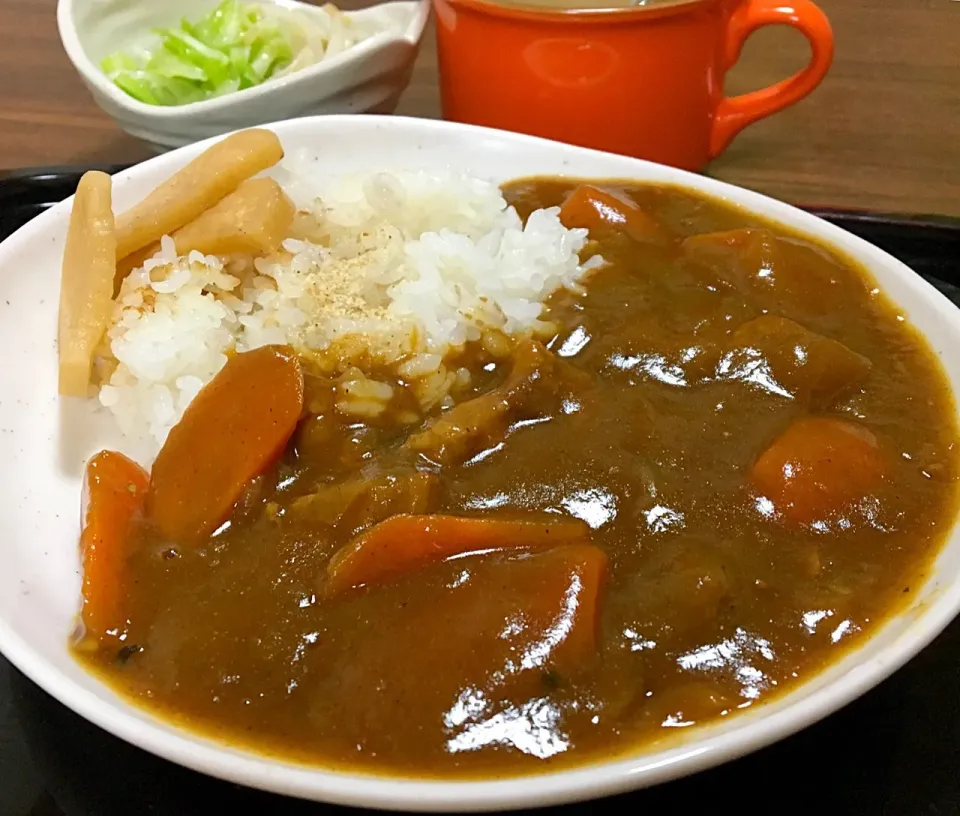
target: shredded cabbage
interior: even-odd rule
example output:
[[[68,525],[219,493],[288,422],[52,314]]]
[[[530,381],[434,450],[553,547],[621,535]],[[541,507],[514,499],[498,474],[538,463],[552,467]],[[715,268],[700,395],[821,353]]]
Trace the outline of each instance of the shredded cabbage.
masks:
[[[267,3],[242,3],[237,0],[223,0],[214,10],[195,22],[182,19],[178,28],[157,29],[152,46],[131,48],[107,56],[101,62],[101,68],[111,81],[132,97],[144,103],[167,106],[182,105],[252,87],[300,69],[341,51],[374,34],[330,4],[307,13]]]

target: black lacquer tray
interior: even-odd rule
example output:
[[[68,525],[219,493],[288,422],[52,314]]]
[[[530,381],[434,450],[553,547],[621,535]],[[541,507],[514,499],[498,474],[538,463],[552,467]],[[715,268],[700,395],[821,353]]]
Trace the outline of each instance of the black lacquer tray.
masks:
[[[942,816],[960,813],[960,619],[918,657],[875,690],[828,719],[785,741],[731,764],[656,788],[588,804],[542,811],[547,816],[563,811],[570,816],[597,812],[641,814],[711,814],[726,810],[759,816],[847,814]],[[70,712],[30,682],[0,657],[0,816],[216,816],[245,811],[260,815],[313,814],[348,810],[291,800],[216,781],[167,763],[114,738]],[[890,252],[933,283],[960,307],[960,220],[808,208],[815,213]],[[72,168],[0,172],[0,240],[42,210],[72,194],[82,171]]]

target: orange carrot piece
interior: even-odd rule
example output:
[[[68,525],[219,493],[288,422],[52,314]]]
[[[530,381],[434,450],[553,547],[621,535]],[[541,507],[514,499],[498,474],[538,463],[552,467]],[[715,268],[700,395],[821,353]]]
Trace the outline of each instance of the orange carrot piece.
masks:
[[[83,487],[81,549],[83,573],[82,591],[83,597],[81,617],[87,635],[100,640],[107,631],[123,626],[121,603],[123,575],[132,523],[142,510],[148,487],[148,476],[140,466],[121,454],[102,450],[87,463]]]
[[[598,546],[574,542],[537,552],[527,558],[498,560],[483,556],[471,569],[471,579],[461,586],[449,589],[428,607],[415,610],[409,623],[412,633],[430,633],[431,646],[451,664],[436,671],[462,674],[461,687],[478,678],[500,675],[503,679],[486,687],[492,695],[521,700],[542,690],[542,670],[555,669],[570,679],[590,667],[596,657],[600,638],[601,605],[608,571],[608,557]],[[518,631],[505,632],[503,622],[512,618],[525,621]],[[400,648],[416,646],[402,638]]]
[[[752,468],[752,482],[789,521],[806,523],[827,517],[866,495],[883,479],[887,471],[887,462],[874,434],[861,426],[841,419],[826,417],[808,417],[795,422],[761,455]]]
[[[303,407],[303,375],[298,356],[288,347],[269,346],[232,356],[217,376],[200,391],[188,407],[179,423],[172,429],[154,464],[146,507],[147,515],[167,538],[182,543],[195,542],[207,536],[225,520],[248,482],[270,464],[283,449],[297,424]]]
[[[613,194],[589,185],[581,185],[574,190],[561,207],[559,217],[562,224],[568,228],[585,228],[592,230],[605,227],[622,230],[635,240],[642,242],[663,242],[666,238],[663,228],[657,220],[634,204],[623,200]]]
[[[458,555],[479,551],[542,547],[563,544],[589,542],[589,527],[581,520],[561,518],[556,519],[516,520],[459,517],[440,515],[414,515],[402,514],[390,518],[361,533],[335,555],[328,564],[327,592],[332,595],[354,587],[382,582],[402,573]]]
[[[517,709],[544,696],[553,680],[567,688],[596,673],[607,565],[607,555],[596,546],[572,544],[533,553],[486,555],[471,559],[467,578],[411,592],[405,587],[380,586],[395,613],[356,620],[356,609],[333,610],[332,624],[355,622],[357,631],[352,639],[348,664],[342,661],[318,677],[315,694],[320,712],[329,711],[357,721],[397,722],[397,711],[424,705],[424,701],[454,700],[466,689],[478,691],[470,700],[482,698],[483,706],[467,708],[444,735],[451,739],[489,720],[492,712]],[[356,692],[336,697],[335,691],[352,677],[376,677],[384,682],[357,685]],[[420,672],[409,672],[411,654],[420,656]],[[568,715],[588,720],[592,715],[585,709]],[[376,684],[390,689],[390,696],[375,691]],[[448,575],[451,579],[461,570],[451,570]],[[600,690],[610,687],[601,681]]]
[[[608,568],[607,553],[592,544],[572,544],[554,549],[537,558],[537,569],[543,589],[555,581],[550,575],[558,570],[564,578],[562,598],[566,601],[559,625],[553,630],[566,633],[552,648],[551,662],[557,668],[571,674],[596,655],[600,632],[600,605]],[[576,597],[576,606],[567,600]]]

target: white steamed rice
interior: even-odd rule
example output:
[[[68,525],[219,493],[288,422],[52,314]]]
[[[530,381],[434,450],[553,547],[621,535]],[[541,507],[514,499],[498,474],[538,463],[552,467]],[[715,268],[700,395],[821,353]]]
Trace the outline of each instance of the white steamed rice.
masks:
[[[562,287],[576,290],[585,273],[603,263],[598,256],[580,263],[587,230],[564,228],[555,208],[535,211],[524,225],[493,183],[463,175],[403,171],[342,178],[330,183],[310,176],[310,164],[289,158],[274,173],[300,210],[294,232],[277,257],[255,261],[201,256],[178,257],[170,238],[163,239],[160,253],[129,275],[122,288],[99,363],[102,381],[99,398],[148,463],[196,393],[221,369],[230,350],[242,351],[273,343],[289,343],[341,378],[337,407],[344,412],[375,417],[390,396],[391,385],[364,379],[367,367],[396,365],[396,375],[412,383],[424,410],[438,403],[455,383],[469,377],[468,371],[447,370],[443,362],[450,352],[478,339],[492,352],[506,336],[550,331],[541,318],[545,298]]]

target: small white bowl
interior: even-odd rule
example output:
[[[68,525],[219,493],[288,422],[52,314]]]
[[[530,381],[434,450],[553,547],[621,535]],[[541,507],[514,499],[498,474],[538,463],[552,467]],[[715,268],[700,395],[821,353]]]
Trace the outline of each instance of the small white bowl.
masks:
[[[194,18],[215,7],[220,0],[59,0],[57,12],[59,33],[65,51],[99,106],[127,133],[144,140],[160,152],[231,131],[275,121],[317,114],[358,113],[392,113],[403,90],[408,84],[430,10],[429,0],[400,0],[349,13],[351,17],[378,25],[383,31],[334,56],[284,77],[216,98],[178,106],[154,106],[132,98],[110,81],[98,65],[104,57],[139,40],[154,28],[175,25],[183,17]],[[290,0],[270,0],[277,5],[316,12],[316,7]]]
[[[5,361],[0,396],[0,651],[22,672],[66,706],[115,735],[171,761],[237,783],[304,798],[370,808],[416,811],[473,811],[524,808],[575,801],[652,785],[715,765],[767,745],[817,721],[873,687],[925,647],[960,610],[960,529],[955,525],[923,584],[910,594],[910,603],[838,662],[783,696],[703,728],[683,729],[677,740],[577,768],[524,777],[445,781],[366,775],[305,766],[258,754],[184,730],[129,703],[73,660],[67,645],[80,597],[79,512],[83,463],[92,452],[116,444],[112,422],[97,419],[85,401],[57,399],[56,332],[60,267],[72,197],[45,212],[0,244],[0,343]],[[955,396],[960,394],[960,324],[954,304],[892,256],[823,220],[762,195],[677,169],[526,136],[447,122],[379,116],[324,116],[271,124],[289,154],[302,153],[325,178],[392,167],[438,172],[454,168],[498,183],[521,176],[550,175],[627,179],[688,188],[744,208],[830,246],[865,267],[939,355]],[[209,142],[188,146],[119,173],[114,179],[114,205],[118,211],[130,206],[210,146]]]

